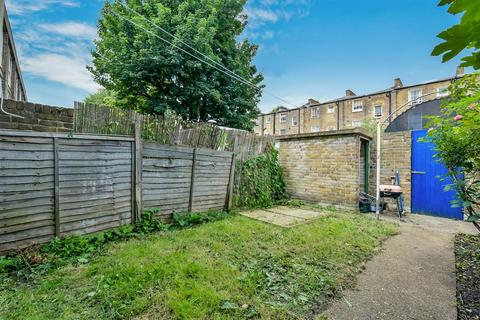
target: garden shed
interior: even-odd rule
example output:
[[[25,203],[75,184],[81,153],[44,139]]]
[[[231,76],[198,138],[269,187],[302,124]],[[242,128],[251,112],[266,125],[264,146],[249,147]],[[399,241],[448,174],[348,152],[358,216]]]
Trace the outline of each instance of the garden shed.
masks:
[[[357,207],[359,191],[364,191],[369,184],[370,158],[370,146],[372,138],[368,132],[361,128],[344,130],[282,136],[277,138],[277,147],[279,148],[281,164],[285,171],[287,186],[287,192],[290,197],[301,199],[310,202],[347,207]]]

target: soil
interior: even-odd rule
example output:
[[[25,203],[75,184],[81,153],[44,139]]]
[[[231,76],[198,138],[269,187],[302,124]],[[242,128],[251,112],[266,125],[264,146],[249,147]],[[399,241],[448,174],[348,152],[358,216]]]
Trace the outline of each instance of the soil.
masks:
[[[457,286],[457,308],[458,320],[480,320],[480,235],[462,235],[456,235],[455,244],[456,274]]]

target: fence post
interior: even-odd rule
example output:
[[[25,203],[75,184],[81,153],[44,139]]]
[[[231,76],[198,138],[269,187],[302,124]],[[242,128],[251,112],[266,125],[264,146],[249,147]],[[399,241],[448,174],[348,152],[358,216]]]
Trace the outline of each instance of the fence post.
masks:
[[[134,194],[132,195],[134,198],[134,204],[132,222],[134,223],[139,221],[141,217],[143,210],[142,185],[143,163],[143,146],[141,137],[142,129],[142,124],[143,116],[135,113],[134,136],[135,139],[134,144],[134,154],[132,154],[132,160],[134,163]]]
[[[235,171],[236,161],[236,157],[234,152],[232,155],[231,168],[229,177],[229,181],[225,206],[226,211],[227,210],[231,210],[233,202],[234,181]]]
[[[53,140],[54,162],[54,212],[55,234],[56,237],[60,237],[61,234],[60,229],[60,214],[59,191],[60,193],[59,184],[59,146],[58,137],[54,137]]]
[[[191,177],[190,186],[189,203],[188,208],[188,212],[192,212],[193,208],[194,187],[195,183],[195,176],[196,164],[197,152],[197,148],[194,148],[193,152],[192,165]]]

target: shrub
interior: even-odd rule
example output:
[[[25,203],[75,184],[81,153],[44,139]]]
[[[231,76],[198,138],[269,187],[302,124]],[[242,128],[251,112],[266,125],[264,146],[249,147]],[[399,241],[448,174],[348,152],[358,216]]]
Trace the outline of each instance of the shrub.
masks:
[[[442,116],[428,118],[432,119],[428,125],[430,129],[426,140],[435,144],[437,153],[436,157],[443,162],[448,170],[447,176],[453,183],[445,188],[448,190],[455,189],[460,199],[451,204],[457,207],[465,207],[469,215],[468,220],[472,222],[479,228],[480,215],[475,211],[475,207],[480,205],[480,91],[479,74],[471,74],[457,81],[449,87],[450,96],[441,106]]]
[[[251,158],[237,165],[237,173],[235,178],[234,201],[235,207],[242,208],[266,208],[274,206],[277,201],[284,199],[286,195],[285,186],[285,180],[283,170],[279,162],[279,156],[278,152],[272,145],[266,148],[265,153],[253,158]]]

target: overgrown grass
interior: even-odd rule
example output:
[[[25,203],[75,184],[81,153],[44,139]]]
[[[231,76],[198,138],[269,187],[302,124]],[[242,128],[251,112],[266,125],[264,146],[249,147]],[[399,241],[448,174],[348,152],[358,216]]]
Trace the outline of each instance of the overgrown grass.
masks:
[[[370,258],[383,240],[396,232],[395,227],[385,222],[379,222],[364,216],[336,212],[309,224],[290,229],[283,229],[238,216],[190,229],[161,232],[142,239],[134,239],[109,245],[105,255],[93,257],[88,263],[68,265],[25,283],[7,280],[0,289],[0,318],[11,319],[253,319],[304,319],[321,310],[343,288],[349,287],[364,261]]]

